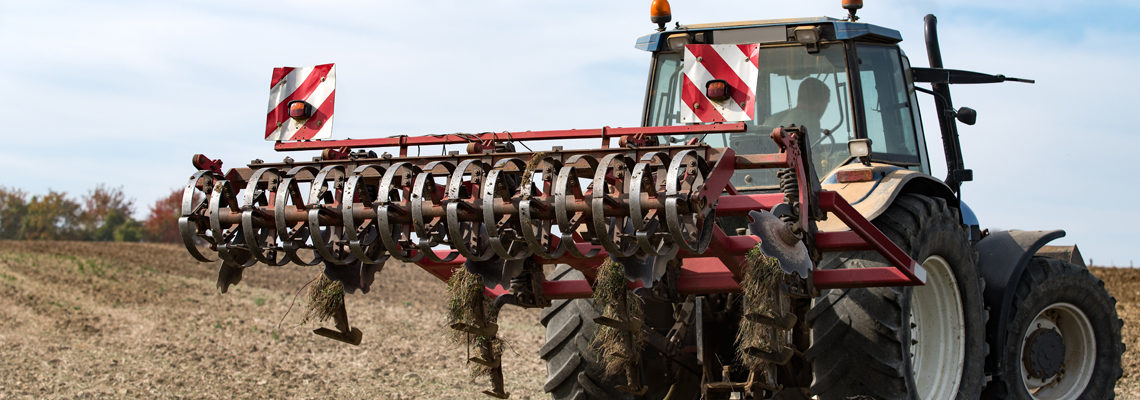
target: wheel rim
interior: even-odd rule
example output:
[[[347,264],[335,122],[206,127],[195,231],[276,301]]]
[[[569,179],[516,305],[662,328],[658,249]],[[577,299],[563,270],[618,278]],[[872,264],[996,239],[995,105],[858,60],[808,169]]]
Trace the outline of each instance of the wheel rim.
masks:
[[[921,264],[928,274],[926,284],[912,289],[909,327],[911,335],[910,348],[912,371],[919,399],[944,399],[956,397],[960,387],[965,358],[965,328],[963,307],[956,280],[947,261],[939,256],[932,256]]]
[[[1095,362],[1096,342],[1091,323],[1085,314],[1072,303],[1056,303],[1047,307],[1037,314],[1024,333],[1018,355],[1024,355],[1028,344],[1035,333],[1050,331],[1060,335],[1064,356],[1058,372],[1046,377],[1035,376],[1040,374],[1031,373],[1032,366],[1027,366],[1029,356],[1023,356],[1020,365],[1023,387],[1033,399],[1051,400],[1076,399],[1083,393],[1091,379]]]

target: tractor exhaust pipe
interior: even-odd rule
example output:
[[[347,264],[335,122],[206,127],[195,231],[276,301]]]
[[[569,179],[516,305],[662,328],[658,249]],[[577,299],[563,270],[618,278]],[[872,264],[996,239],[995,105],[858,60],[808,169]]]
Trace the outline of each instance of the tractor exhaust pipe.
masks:
[[[932,90],[938,95],[934,96],[936,112],[940,127],[947,166],[947,176],[944,182],[956,192],[960,193],[961,182],[972,181],[972,171],[964,168],[964,164],[950,91],[948,83],[932,83]],[[937,33],[937,19],[933,14],[929,14],[924,17],[925,27],[925,40],[930,68],[941,69],[943,65]]]

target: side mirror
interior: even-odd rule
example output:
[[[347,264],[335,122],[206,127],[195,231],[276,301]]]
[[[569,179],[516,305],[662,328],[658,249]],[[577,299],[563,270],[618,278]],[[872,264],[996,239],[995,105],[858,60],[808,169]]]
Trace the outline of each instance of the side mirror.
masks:
[[[955,111],[955,116],[957,120],[967,125],[975,125],[977,117],[977,113],[974,109],[967,107],[962,107]]]

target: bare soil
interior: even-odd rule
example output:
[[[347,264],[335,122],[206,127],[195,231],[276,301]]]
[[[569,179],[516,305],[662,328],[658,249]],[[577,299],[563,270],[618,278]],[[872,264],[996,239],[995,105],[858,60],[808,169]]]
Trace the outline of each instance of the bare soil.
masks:
[[[484,379],[472,381],[464,345],[452,343],[445,322],[446,286],[419,268],[392,263],[381,273],[369,294],[350,294],[346,298],[351,323],[365,332],[363,343],[355,347],[311,334],[317,323],[301,324],[306,298],[294,294],[320,272],[314,268],[258,266],[246,271],[244,280],[223,296],[215,287],[216,266],[193,261],[181,247],[170,245],[74,242],[34,242],[0,241],[0,382],[0,398],[170,397],[187,398],[488,398],[479,392],[489,387]],[[500,317],[501,332],[507,344],[504,354],[506,385],[512,399],[541,399],[546,369],[536,353],[543,343],[543,329],[538,320],[539,311],[507,308]],[[1140,270],[1093,268],[1119,302],[1116,308],[1125,322],[1124,376],[1116,386],[1120,398],[1140,398]]]

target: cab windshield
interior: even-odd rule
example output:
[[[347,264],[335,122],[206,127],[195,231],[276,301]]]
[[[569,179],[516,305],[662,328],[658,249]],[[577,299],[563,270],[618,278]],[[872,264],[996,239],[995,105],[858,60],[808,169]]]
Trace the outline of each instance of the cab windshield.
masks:
[[[746,122],[747,131],[733,134],[701,134],[701,140],[713,147],[730,147],[739,154],[778,153],[779,149],[769,136],[775,127],[795,124],[806,128],[811,147],[812,161],[820,179],[848,158],[847,143],[854,135],[850,114],[849,93],[844,49],[841,44],[822,45],[820,51],[812,55],[802,45],[762,47],[759,52],[759,69],[758,80],[754,86],[757,90],[755,120]],[[647,120],[647,126],[680,125],[682,71],[683,67],[682,52],[661,52],[656,55],[654,79],[650,86]],[[772,187],[779,184],[774,169],[737,170],[732,179],[734,185],[741,189]],[[671,141],[685,140],[689,137],[675,137]]]

